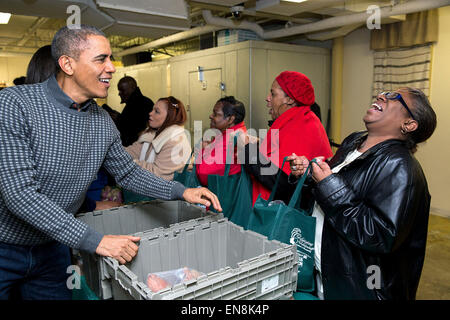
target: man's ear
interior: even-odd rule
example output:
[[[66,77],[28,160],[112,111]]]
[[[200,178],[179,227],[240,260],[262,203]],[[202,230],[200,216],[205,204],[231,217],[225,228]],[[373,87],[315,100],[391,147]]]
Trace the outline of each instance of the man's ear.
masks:
[[[62,55],[58,60],[58,63],[61,70],[66,74],[70,76],[73,75],[74,71],[73,67],[74,61],[72,58],[66,55]]]

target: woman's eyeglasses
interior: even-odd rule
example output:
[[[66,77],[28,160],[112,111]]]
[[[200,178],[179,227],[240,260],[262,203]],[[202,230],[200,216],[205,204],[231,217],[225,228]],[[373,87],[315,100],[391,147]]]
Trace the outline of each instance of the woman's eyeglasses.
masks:
[[[412,119],[416,120],[413,114],[402,97],[400,93],[396,92],[383,92],[379,94],[382,95],[387,99],[390,100],[398,100],[406,109],[412,118]]]

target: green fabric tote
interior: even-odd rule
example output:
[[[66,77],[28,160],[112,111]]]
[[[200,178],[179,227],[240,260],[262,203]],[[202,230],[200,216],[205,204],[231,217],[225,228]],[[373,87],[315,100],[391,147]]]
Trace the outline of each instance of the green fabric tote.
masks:
[[[139,203],[139,202],[155,200],[156,198],[145,196],[131,191],[126,189],[124,189],[122,190],[123,196],[123,202],[124,204]]]
[[[192,171],[188,171],[189,161],[184,167],[182,172],[174,172],[174,176],[173,180],[181,183],[188,188],[192,188],[200,186],[200,183],[197,178],[196,173],[195,164]],[[144,196],[125,189],[123,191],[124,204],[136,203],[138,202],[155,200],[156,198]],[[192,151],[189,158],[190,160],[194,151]]]
[[[294,193],[288,205],[285,204],[281,201],[273,201],[274,196],[277,188],[281,170],[279,172],[274,187],[268,200],[265,200],[259,196],[253,208],[253,213],[249,220],[248,229],[267,236],[269,240],[275,239],[284,243],[296,245],[298,257],[298,272],[297,291],[308,292],[313,292],[315,288],[314,275],[314,249],[316,218],[311,216],[302,209],[297,209],[296,205],[300,203],[301,197],[301,190],[311,167],[311,162],[310,165],[305,173],[298,182]],[[287,157],[286,157],[281,168],[283,167]]]
[[[197,177],[196,170],[195,159],[192,171],[187,171],[189,164],[190,160],[192,157],[192,153],[193,155],[195,149],[194,147],[189,158],[188,164],[187,162],[182,172],[175,172],[174,175],[173,181],[175,181],[179,182],[185,186],[187,188],[195,188],[201,186],[201,185]]]
[[[293,295],[294,300],[321,300],[318,297],[313,295],[314,294],[303,292],[294,292]]]
[[[228,220],[246,229],[252,210],[252,183],[250,178],[242,165],[240,174],[229,175],[231,161],[226,162],[224,176],[218,175],[208,175],[208,189],[217,195],[223,210],[223,215],[228,218]],[[227,159],[231,159],[231,155],[234,154],[234,147],[237,142],[237,136],[235,136],[233,145],[229,153],[227,150]],[[212,207],[211,211],[215,211]]]

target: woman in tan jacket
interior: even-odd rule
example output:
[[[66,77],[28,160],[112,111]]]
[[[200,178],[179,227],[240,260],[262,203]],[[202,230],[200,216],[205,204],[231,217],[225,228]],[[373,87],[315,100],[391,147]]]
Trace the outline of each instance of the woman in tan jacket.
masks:
[[[126,150],[140,166],[167,180],[172,180],[175,171],[181,171],[189,158],[191,151],[191,145],[185,133],[184,124],[187,118],[185,109],[183,103],[174,97],[170,96],[165,98],[160,98],[156,103],[152,111],[149,115],[149,126],[134,144],[125,148]]]

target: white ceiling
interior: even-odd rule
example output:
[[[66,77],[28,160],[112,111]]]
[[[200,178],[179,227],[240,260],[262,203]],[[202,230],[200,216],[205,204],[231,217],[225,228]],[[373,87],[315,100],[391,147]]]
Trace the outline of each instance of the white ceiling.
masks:
[[[170,35],[188,30],[205,24],[201,10],[210,10],[215,17],[232,19],[230,8],[237,5],[244,6],[241,19],[260,26],[265,30],[275,30],[315,22],[335,16],[348,15],[360,12],[365,12],[369,5],[390,6],[418,0],[381,0],[377,1],[359,0],[308,0],[301,3],[296,3],[278,0],[126,0],[0,0],[0,12],[10,12],[12,16],[9,23],[5,25],[0,24],[0,53],[19,54],[32,53],[41,46],[50,43],[55,32],[65,24],[73,12],[67,12],[69,5],[75,5],[80,8],[81,23],[93,25],[104,31],[109,37],[115,51],[138,45]],[[324,40],[350,32],[363,24],[359,23],[349,26],[322,31],[319,36],[311,35],[310,39]],[[396,22],[406,18],[402,15],[383,19],[384,23]]]

